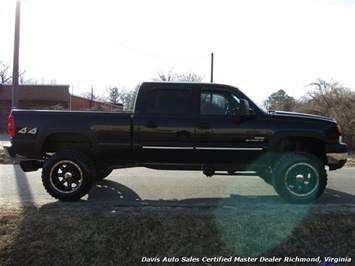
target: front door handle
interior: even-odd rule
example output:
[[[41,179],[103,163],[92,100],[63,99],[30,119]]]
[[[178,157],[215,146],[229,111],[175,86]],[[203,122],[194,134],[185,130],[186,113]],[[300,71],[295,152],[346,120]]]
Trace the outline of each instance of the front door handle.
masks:
[[[200,123],[199,125],[199,129],[209,129],[210,128],[208,123]]]

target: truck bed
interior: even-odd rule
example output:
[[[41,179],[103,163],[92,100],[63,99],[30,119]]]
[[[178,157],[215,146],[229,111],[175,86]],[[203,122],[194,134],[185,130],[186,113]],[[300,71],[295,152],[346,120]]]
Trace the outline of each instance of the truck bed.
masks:
[[[38,148],[51,146],[51,150],[59,145],[63,145],[63,150],[66,143],[81,145],[89,145],[97,147],[91,147],[92,151],[97,150],[101,150],[103,154],[112,150],[126,150],[131,148],[131,139],[132,113],[126,112],[102,112],[80,111],[59,111],[37,110],[13,110],[13,114],[16,120],[15,122],[17,127],[16,138],[12,138],[12,144],[18,154],[22,157],[33,157],[33,150],[35,150],[35,158],[39,159],[43,157],[43,152]],[[27,154],[30,150],[31,154]]]

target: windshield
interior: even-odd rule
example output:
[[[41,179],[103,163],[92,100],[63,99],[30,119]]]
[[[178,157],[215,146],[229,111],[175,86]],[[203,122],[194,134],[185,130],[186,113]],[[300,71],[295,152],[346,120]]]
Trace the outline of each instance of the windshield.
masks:
[[[262,106],[251,99],[246,95],[238,89],[236,90],[240,91],[238,92],[244,95],[242,96],[244,96],[246,100],[248,100],[250,105],[252,104],[256,106],[259,110],[265,114],[268,114],[268,111]]]
[[[249,100],[253,102],[253,104],[257,106],[262,112],[266,114],[267,113],[269,112],[264,108],[264,107],[257,103],[251,100]]]

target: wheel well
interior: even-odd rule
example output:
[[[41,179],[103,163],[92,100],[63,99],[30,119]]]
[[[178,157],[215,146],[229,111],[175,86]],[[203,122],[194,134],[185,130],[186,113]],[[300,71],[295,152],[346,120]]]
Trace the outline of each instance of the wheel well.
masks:
[[[89,140],[89,138],[84,135],[76,133],[57,133],[55,134],[49,135],[45,140],[42,147],[42,154],[50,153],[54,153],[60,151],[67,150],[67,149],[80,151],[85,153],[89,152],[91,148],[91,144]]]
[[[276,146],[274,150],[277,152],[289,152],[298,151],[310,153],[314,155],[320,159],[323,163],[326,163],[325,146],[323,142],[320,139],[308,137],[288,137],[280,140]]]

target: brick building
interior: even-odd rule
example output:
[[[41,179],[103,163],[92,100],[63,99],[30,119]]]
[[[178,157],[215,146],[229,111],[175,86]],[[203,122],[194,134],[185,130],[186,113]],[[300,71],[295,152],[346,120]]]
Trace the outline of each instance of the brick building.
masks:
[[[89,99],[81,97],[75,95],[71,95],[70,102],[71,110],[85,110],[106,111],[123,111],[123,105],[121,104],[115,104],[105,103],[93,100],[93,102]]]
[[[40,109],[63,110],[91,110],[114,111],[123,111],[123,105],[114,105],[91,100],[77,96],[70,95],[69,90],[69,85],[19,85],[18,92],[18,104],[17,108],[24,109]],[[7,133],[7,129],[8,117],[11,111],[12,101],[12,85],[6,85],[0,84],[0,133]]]

